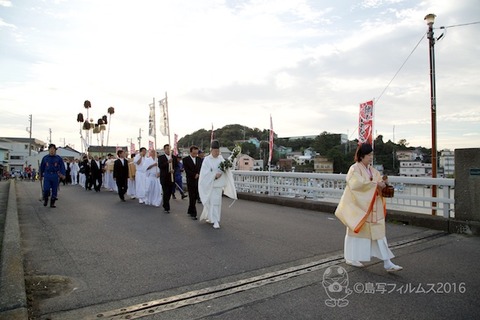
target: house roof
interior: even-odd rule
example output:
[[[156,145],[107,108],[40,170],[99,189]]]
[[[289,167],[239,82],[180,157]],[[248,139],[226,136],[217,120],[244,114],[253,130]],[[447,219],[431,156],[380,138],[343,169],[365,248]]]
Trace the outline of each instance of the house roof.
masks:
[[[91,146],[88,148],[88,152],[94,152],[99,153],[100,152],[106,153],[110,153],[115,154],[117,150],[117,148],[124,150],[128,150],[128,147],[126,146]]]
[[[46,143],[38,139],[34,138],[13,137],[12,137],[0,137],[0,142],[11,143],[31,143],[39,146],[43,146],[47,144]]]

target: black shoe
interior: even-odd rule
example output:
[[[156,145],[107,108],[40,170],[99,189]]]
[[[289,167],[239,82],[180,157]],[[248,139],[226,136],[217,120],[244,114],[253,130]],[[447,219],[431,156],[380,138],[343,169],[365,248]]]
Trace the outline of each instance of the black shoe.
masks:
[[[176,199],[176,197],[173,193],[172,195],[172,198],[175,199]]]
[[[196,216],[191,216],[191,219],[194,220],[198,220]]]
[[[164,210],[165,215],[166,214],[169,214],[171,212],[168,210]]]
[[[43,205],[46,206],[47,206],[48,202],[48,197],[45,197],[44,200]]]
[[[126,201],[124,197],[120,198],[122,202],[125,202]]]
[[[183,194],[182,193],[181,199],[183,199],[187,197],[187,195]]]
[[[56,208],[55,204],[55,200],[53,197],[50,202],[50,207],[52,208]]]

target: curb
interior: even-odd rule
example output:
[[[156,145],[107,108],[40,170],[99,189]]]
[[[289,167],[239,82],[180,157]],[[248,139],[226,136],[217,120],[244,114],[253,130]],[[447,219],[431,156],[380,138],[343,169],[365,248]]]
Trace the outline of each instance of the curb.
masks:
[[[388,210],[386,220],[389,222],[398,222],[413,226],[421,227],[443,231],[449,233],[457,233],[471,235],[480,235],[480,222],[472,221],[465,221],[437,216],[394,210]],[[239,193],[237,194],[239,199],[254,201],[278,205],[303,209],[316,211],[333,214],[336,210],[337,204],[303,199],[278,197],[269,197],[268,195],[249,193]]]
[[[17,202],[15,187],[15,181],[11,180],[8,198],[4,236],[0,260],[1,261],[0,278],[0,320],[6,319],[23,320],[28,319],[27,301],[26,297],[23,260],[20,238],[20,231],[18,219]]]

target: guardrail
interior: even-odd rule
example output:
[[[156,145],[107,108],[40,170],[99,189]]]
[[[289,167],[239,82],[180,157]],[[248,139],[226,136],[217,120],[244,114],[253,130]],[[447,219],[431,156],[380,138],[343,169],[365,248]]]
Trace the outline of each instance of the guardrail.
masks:
[[[284,197],[308,199],[327,202],[338,203],[343,193],[346,183],[346,174],[332,174],[310,173],[254,171],[245,171],[235,170],[233,173],[236,187],[238,192],[253,193]],[[432,214],[433,209],[442,212],[444,218],[454,217],[454,179],[389,176],[389,183],[395,187],[395,196],[387,199],[387,209],[392,209],[410,212]],[[432,197],[431,190],[432,185],[437,186],[437,197]]]

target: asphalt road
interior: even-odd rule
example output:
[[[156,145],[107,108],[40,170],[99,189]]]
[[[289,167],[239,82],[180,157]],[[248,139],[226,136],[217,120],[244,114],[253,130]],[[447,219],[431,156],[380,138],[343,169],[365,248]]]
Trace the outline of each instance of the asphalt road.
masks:
[[[209,224],[191,220],[187,214],[188,199],[171,201],[171,214],[165,214],[161,208],[149,207],[132,200],[121,202],[116,194],[103,190],[98,193],[87,191],[78,186],[62,186],[56,208],[42,207],[39,183],[17,182],[18,208],[27,281],[38,290],[45,283],[44,293],[35,299],[34,319],[131,319],[141,317],[148,319],[333,319],[431,319],[440,318],[457,319],[480,318],[478,299],[480,292],[480,277],[477,272],[480,259],[480,238],[446,234],[412,226],[387,224],[387,237],[396,257],[394,262],[403,266],[404,270],[395,274],[386,273],[381,262],[374,260],[361,269],[346,266],[341,259],[345,228],[330,214],[254,202],[238,200],[230,207],[232,200],[224,197],[221,228],[215,231]],[[349,281],[339,294],[323,287],[323,278],[328,267],[345,269]],[[330,296],[347,301],[348,305],[329,307],[326,303]],[[199,214],[203,206],[197,204]]]

